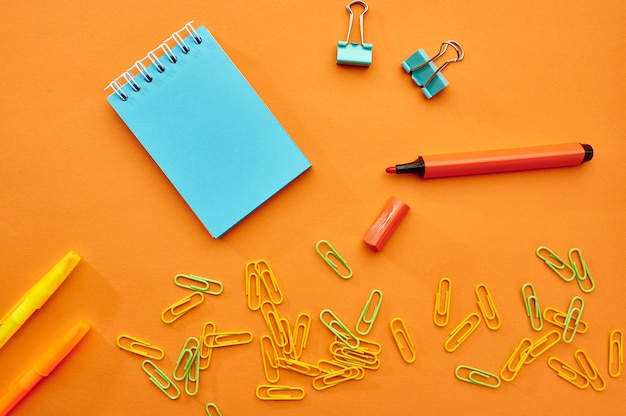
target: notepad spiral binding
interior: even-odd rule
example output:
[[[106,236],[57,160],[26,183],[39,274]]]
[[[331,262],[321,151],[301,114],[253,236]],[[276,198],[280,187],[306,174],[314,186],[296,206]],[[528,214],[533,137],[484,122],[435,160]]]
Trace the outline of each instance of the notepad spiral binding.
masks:
[[[193,27],[193,21],[191,21],[174,33],[157,47],[151,51],[110,83],[105,89],[111,88],[114,92],[122,101],[126,101],[129,97],[123,90],[124,81],[136,92],[140,91],[140,85],[135,81],[135,77],[142,76],[146,82],[150,83],[153,79],[144,62],[149,60],[159,73],[163,73],[166,69],[159,59],[160,58],[167,57],[171,63],[176,63],[179,59],[172,50],[174,43],[178,46],[183,54],[189,53],[191,49],[183,39],[181,32],[187,32],[196,44],[202,43],[202,39]],[[164,53],[159,57],[155,54],[159,52]]]

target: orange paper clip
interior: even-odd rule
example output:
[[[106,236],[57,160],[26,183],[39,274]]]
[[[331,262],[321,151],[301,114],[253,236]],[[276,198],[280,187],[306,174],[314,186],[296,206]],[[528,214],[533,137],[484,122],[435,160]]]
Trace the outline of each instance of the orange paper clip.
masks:
[[[164,358],[164,350],[149,343],[129,335],[123,334],[117,337],[117,344],[119,348],[141,356],[155,360],[160,360]]]

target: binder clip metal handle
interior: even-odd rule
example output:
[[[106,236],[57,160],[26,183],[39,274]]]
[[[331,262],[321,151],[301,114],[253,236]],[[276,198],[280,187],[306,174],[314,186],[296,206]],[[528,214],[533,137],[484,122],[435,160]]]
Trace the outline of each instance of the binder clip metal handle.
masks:
[[[338,41],[336,64],[341,64],[363,66],[369,66],[372,61],[372,51],[373,45],[364,42],[364,15],[368,10],[368,6],[364,1],[356,0],[349,3],[346,7],[347,10],[350,14],[348,30],[347,36],[345,41]],[[356,3],[360,4],[365,8],[359,16],[360,32],[360,43],[350,42],[350,35],[352,31],[354,18],[354,14],[351,7]]]
[[[446,87],[448,82],[441,72],[449,64],[461,61],[464,57],[464,51],[461,45],[457,42],[453,40],[449,40],[442,43],[439,52],[430,59],[423,49],[420,49],[403,62],[402,66],[406,73],[410,73],[415,84],[419,86],[426,97],[430,99]],[[434,61],[444,55],[449,46],[456,52],[456,57],[446,60],[441,66],[437,68]]]

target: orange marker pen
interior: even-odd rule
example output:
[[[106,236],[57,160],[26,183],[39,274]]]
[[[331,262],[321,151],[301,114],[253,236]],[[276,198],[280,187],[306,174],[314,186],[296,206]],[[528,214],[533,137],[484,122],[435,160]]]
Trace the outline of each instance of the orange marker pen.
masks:
[[[73,349],[90,329],[90,325],[82,320],[76,323],[66,332],[49,345],[47,349],[30,365],[26,371],[22,374],[9,386],[9,390],[0,398],[0,416],[4,416],[15,407],[41,380],[49,375]]]
[[[486,151],[481,151],[429,156],[420,156],[414,162],[398,165],[386,169],[386,173],[404,174],[408,173],[415,174],[424,179],[470,175],[507,172],[551,168],[573,166],[579,165],[592,159],[593,155],[593,149],[589,144],[570,143],[564,144]]]

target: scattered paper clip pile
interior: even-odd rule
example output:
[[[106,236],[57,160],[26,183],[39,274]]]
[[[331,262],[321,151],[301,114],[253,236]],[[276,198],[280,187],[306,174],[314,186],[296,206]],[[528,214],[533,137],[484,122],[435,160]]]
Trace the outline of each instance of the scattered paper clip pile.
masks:
[[[565,312],[551,306],[541,309],[537,293],[532,283],[524,283],[521,288],[522,299],[532,330],[538,332],[542,330],[545,322],[551,324],[554,328],[536,339],[524,338],[519,342],[497,374],[465,365],[459,365],[455,371],[455,376],[460,380],[472,384],[490,388],[500,388],[501,381],[510,382],[514,380],[525,365],[529,365],[559,342],[572,343],[576,335],[587,333],[588,325],[582,318],[585,304],[582,296],[573,296]],[[444,344],[444,349],[452,353],[464,343],[483,321],[490,330],[498,330],[502,323],[494,301],[487,286],[481,283],[474,287],[480,314],[472,312],[452,330]],[[536,251],[536,255],[565,282],[576,281],[581,291],[586,294],[591,293],[595,287],[595,283],[579,249],[573,247],[569,252],[567,262],[547,247],[541,246]],[[597,391],[603,391],[607,384],[599,369],[584,350],[578,349],[573,353],[578,366],[571,365],[554,355],[547,360],[548,366],[556,372],[558,376],[581,389],[590,386]],[[435,326],[444,327],[449,323],[451,301],[452,283],[449,278],[441,278],[435,296],[433,319]],[[619,377],[623,363],[623,331],[616,329],[609,334],[609,349],[608,372],[611,377]]]

